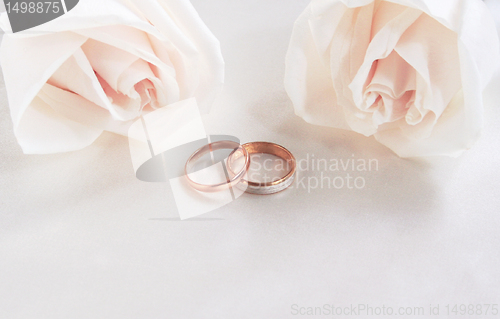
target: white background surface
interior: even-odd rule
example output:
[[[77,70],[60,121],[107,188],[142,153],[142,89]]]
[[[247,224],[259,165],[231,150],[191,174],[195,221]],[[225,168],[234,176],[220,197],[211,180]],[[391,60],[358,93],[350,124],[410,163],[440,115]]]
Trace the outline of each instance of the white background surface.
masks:
[[[229,205],[194,220],[179,222],[169,185],[140,182],[134,177],[126,137],[105,134],[93,145],[81,151],[66,154],[29,156],[23,154],[14,137],[3,84],[0,93],[0,318],[295,318],[291,306],[309,307],[330,304],[341,306],[364,304],[374,307],[424,307],[427,319],[429,306],[440,305],[440,317],[446,318],[446,304],[500,304],[500,172],[499,167],[500,75],[490,86],[486,96],[486,125],[483,136],[474,148],[458,159],[440,158],[421,160],[400,159],[373,139],[338,130],[311,126],[296,116],[283,87],[284,59],[294,20],[307,5],[305,0],[194,1],[194,5],[206,23],[220,40],[226,63],[226,86],[204,122],[209,134],[231,134],[245,142],[259,140],[272,141],[286,146],[299,160],[313,154],[317,158],[347,160],[353,157],[379,160],[379,171],[351,173],[367,180],[365,189],[317,189],[309,191],[297,187],[273,196],[245,195]],[[306,172],[304,176],[316,176],[317,172]],[[346,175],[339,171],[328,176]]]

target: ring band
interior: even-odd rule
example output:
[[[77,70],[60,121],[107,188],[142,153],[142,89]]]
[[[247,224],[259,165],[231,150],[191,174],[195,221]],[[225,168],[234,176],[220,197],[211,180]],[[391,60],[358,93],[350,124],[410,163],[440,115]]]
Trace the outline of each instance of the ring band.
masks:
[[[277,193],[289,187],[292,183],[295,177],[296,167],[296,161],[292,153],[282,146],[274,143],[264,142],[251,142],[243,145],[243,146],[249,154],[265,153],[266,154],[274,155],[286,161],[289,168],[289,170],[286,175],[275,181],[269,182],[257,182],[249,181],[245,179],[241,179],[241,183],[245,185],[245,190],[247,193],[264,195]],[[232,158],[234,154],[231,154],[228,161],[228,170],[233,176],[234,173],[231,168]]]
[[[184,169],[185,175],[191,187],[199,191],[208,193],[217,192],[233,187],[241,181],[248,171],[250,164],[250,156],[247,150],[243,146],[236,142],[232,141],[218,141],[206,145],[200,148],[191,155],[187,161]],[[244,164],[238,173],[231,172],[232,177],[224,182],[212,185],[201,184],[194,181],[190,178],[188,173],[196,161],[206,154],[221,149],[233,149],[228,158],[234,156],[239,150],[245,158]]]

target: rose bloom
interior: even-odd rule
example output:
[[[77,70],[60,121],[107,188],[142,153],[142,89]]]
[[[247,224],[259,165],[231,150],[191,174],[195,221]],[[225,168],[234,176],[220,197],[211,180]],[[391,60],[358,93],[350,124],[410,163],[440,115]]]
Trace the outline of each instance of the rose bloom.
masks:
[[[402,157],[441,155],[457,156],[477,140],[483,122],[482,93],[493,74],[498,61],[499,45],[494,22],[484,3],[478,0],[313,0],[295,24],[286,60],[285,86],[295,108],[296,113],[310,123],[355,131],[366,136],[372,136]]]
[[[219,42],[204,24],[188,0],[86,0],[80,2],[75,8],[59,18],[29,30],[12,34],[6,13],[1,16],[1,27],[8,32],[3,37],[0,55],[16,137],[25,153],[53,153],[80,149],[92,143],[104,131],[112,131],[126,135],[128,126],[141,115],[182,100],[195,97],[202,111],[207,109],[222,85],[224,68]]]

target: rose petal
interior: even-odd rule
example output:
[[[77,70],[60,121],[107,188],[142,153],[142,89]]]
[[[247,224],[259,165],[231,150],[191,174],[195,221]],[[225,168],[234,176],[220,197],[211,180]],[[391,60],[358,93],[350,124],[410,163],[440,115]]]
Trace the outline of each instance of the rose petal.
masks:
[[[330,52],[330,62],[334,88],[337,94],[338,101],[344,108],[354,104],[352,93],[346,90],[356,74],[356,70],[361,66],[365,58],[365,52],[370,44],[371,30],[371,23],[374,10],[374,3],[358,8],[348,10],[344,15],[333,37]]]
[[[198,14],[189,1],[169,0],[160,0],[157,2],[148,2],[141,0],[133,0],[132,2],[143,12],[145,17],[162,33],[174,43],[182,54],[189,61],[184,66],[190,68],[188,74],[198,74],[199,82],[195,93],[195,97],[202,112],[207,112],[209,107],[222,87],[224,79],[223,67],[224,63],[220,50],[219,42],[210,31],[200,18]],[[175,12],[175,15],[169,15],[165,12]],[[196,73],[193,68],[196,68],[198,72]]]
[[[120,92],[118,88],[118,80],[125,70],[131,66],[135,62],[139,59],[138,57],[108,44],[89,39],[86,43],[82,45],[82,49],[96,73],[100,75],[115,91],[125,94],[127,92]]]
[[[285,85],[286,90],[294,104],[296,114],[302,117],[309,123],[320,125],[330,125],[341,128],[347,129],[349,128],[343,117],[337,115],[342,111],[340,107],[336,102],[336,97],[331,78],[330,69],[323,64],[318,48],[312,35],[311,28],[307,22],[313,17],[310,5],[297,20],[292,35],[293,41],[291,41],[286,58]]]
[[[25,111],[44,84],[51,76],[87,39],[79,35],[68,33],[54,35],[45,35],[30,39],[15,37],[4,35],[0,51],[0,59],[5,81],[9,102],[9,106],[14,124],[15,131]],[[22,51],[18,48],[27,48]]]
[[[94,128],[69,119],[57,112],[46,103],[40,97],[35,97],[29,105],[24,113],[16,130],[16,137],[25,154],[36,154],[64,152],[76,150],[83,148],[93,143],[102,133],[102,129]],[[44,126],[39,124],[44,122]]]
[[[471,0],[467,1],[459,0],[389,0],[393,2],[408,6],[416,7],[424,12],[458,34],[458,38],[465,46],[470,53],[473,65],[478,68],[482,88],[486,85],[496,71],[496,65],[492,66],[492,62],[498,64],[499,49],[499,45],[498,37],[495,31],[495,22],[487,7],[483,1]]]
[[[470,148],[478,137],[479,131],[467,125],[469,114],[476,118],[477,110],[470,110],[466,113],[463,108],[463,93],[461,90],[450,103],[446,110],[437,122],[429,137],[417,139],[409,137],[402,133],[400,129],[387,130],[381,131],[375,134],[375,138],[381,143],[389,147],[401,157],[412,157],[425,155],[426,156],[432,156],[445,154],[456,157],[463,153],[463,151]]]
[[[85,125],[103,130],[107,128],[114,119],[110,113],[105,109],[76,93],[70,92],[55,86],[46,83],[37,96],[59,113],[69,119]]]
[[[342,2],[338,2],[327,0],[317,0],[311,2],[304,12],[295,23],[295,27],[309,25],[310,29],[309,33],[313,40],[318,54],[325,63],[326,67],[330,65],[330,50],[333,37],[340,23],[343,16],[348,9]]]
[[[426,87],[421,87],[416,91],[424,90],[422,104],[416,103],[412,106],[407,121],[414,127],[410,127],[406,134],[416,134],[420,137],[426,137],[430,134],[435,122],[461,87],[458,50],[456,33],[446,28],[425,13],[403,34],[395,49],[408,63],[414,67],[424,81]],[[422,121],[428,111],[432,111],[434,121]],[[415,117],[421,119],[416,121]]]
[[[373,37],[366,51],[365,59],[354,78],[350,84],[345,84],[337,83],[343,87],[347,87],[351,89],[353,102],[345,105],[344,107],[346,119],[352,129],[357,132],[368,136],[373,135],[377,130],[377,126],[368,115],[363,113],[357,106],[363,105],[365,87],[372,71],[373,63],[378,60],[387,58],[392,52],[401,36],[420,16],[423,12],[410,8],[406,8],[403,12],[398,14],[382,27]]]
[[[397,100],[401,98],[407,91],[414,91],[416,88],[416,74],[415,69],[408,64],[396,51],[393,51],[387,58],[379,60],[375,68],[374,74],[369,84],[366,89],[365,95],[370,92],[382,92],[392,99]],[[371,106],[369,105],[363,105],[365,109]]]
[[[397,54],[395,56],[392,51],[387,58],[374,61],[369,74],[365,82],[367,89],[363,92],[364,99],[363,104],[359,106],[361,110],[368,110],[373,111],[375,118],[372,117],[373,122],[376,127],[385,123],[385,119],[394,121],[400,118],[399,113],[396,115],[391,114],[394,104],[389,97],[400,99],[404,92],[395,93],[395,91],[406,91],[414,75],[410,69],[407,64],[403,62]],[[407,7],[384,1],[374,2],[373,17],[367,17],[367,20],[372,20],[372,25],[366,27],[371,36],[363,48],[358,48],[357,53],[351,53],[351,57],[355,54],[359,55],[358,62],[355,67],[351,69],[351,77],[346,82],[348,86],[351,83],[363,62],[365,56],[364,54],[368,48],[370,41],[383,29],[385,25],[404,13]],[[402,74],[406,76],[403,80],[399,79],[393,83],[390,83]],[[393,87],[398,82],[402,87],[398,89]],[[396,70],[401,70],[396,74],[391,73]],[[375,101],[379,101],[376,106],[372,106]]]
[[[56,71],[46,83],[64,90],[70,91],[79,95],[106,110],[110,109],[110,103],[97,78],[93,69],[81,48],[78,48],[71,57],[66,60]]]
[[[160,79],[160,81],[163,85],[158,95],[160,107],[176,102],[180,99],[179,78],[177,75],[177,68],[180,73],[185,72],[184,67],[185,62],[178,58],[179,54],[173,45],[167,39],[163,42],[157,41],[158,31],[154,35],[126,26],[108,26],[104,27],[74,31],[92,39],[106,44],[122,50],[136,57],[149,63],[149,67],[155,77]],[[182,88],[189,87],[196,87],[193,82],[182,83]],[[182,95],[193,96],[191,91]],[[152,76],[148,76],[153,82]],[[172,62],[171,57],[176,60]],[[123,93],[128,91],[121,91]]]
[[[174,99],[183,100],[194,96],[196,90],[199,86],[199,79],[195,76],[196,72],[191,72],[192,67],[189,60],[185,58],[182,54],[170,41],[160,40],[152,35],[149,35],[149,41],[157,57],[166,64],[172,65],[173,73],[167,72],[167,70],[161,65],[154,63],[150,65],[152,70],[156,76],[163,83],[167,83],[167,87],[173,85],[171,81],[175,81],[175,85],[178,89],[177,92],[177,96],[171,95],[166,96],[167,101],[165,102],[168,104],[174,103]]]
[[[375,134],[375,138],[380,142],[393,150],[400,156],[404,157],[447,155],[456,157],[471,147],[479,137],[483,121],[482,105],[478,106],[477,101],[482,101],[482,89],[480,81],[477,80],[480,76],[469,50],[461,43],[459,43],[459,52],[461,64],[461,77],[463,84],[463,89],[456,94],[437,122],[430,136],[424,139],[417,139],[406,136],[397,129],[390,131],[385,131]],[[467,88],[468,94],[465,94]]]
[[[500,33],[500,2],[497,0],[484,0],[485,5],[486,4],[490,11],[493,17],[496,24],[497,32],[498,33]]]
[[[138,60],[123,72],[119,78],[118,89],[119,92],[128,92],[127,96],[135,99],[140,98],[139,92],[136,89],[136,85],[145,80],[151,84],[151,88],[156,91],[152,107],[155,108],[161,107],[169,104],[167,96],[171,93],[169,97],[173,100],[178,100],[178,96],[177,83],[174,78],[169,78],[169,81],[163,82],[158,79],[153,73],[149,65],[144,60]],[[143,108],[147,103],[141,103],[141,106],[139,110]],[[171,88],[168,91],[167,88]]]
[[[112,103],[107,105],[110,111],[118,120],[127,121],[139,116],[142,108],[141,97],[134,89],[134,85],[145,79],[152,81],[157,84],[159,91],[164,91],[167,86],[170,92],[161,93],[162,98],[170,94],[173,100],[178,100],[178,92],[176,83],[174,80],[169,83],[162,84],[154,75],[146,62],[131,54],[115,47],[104,43],[90,39],[81,47],[97,75],[103,88]]]

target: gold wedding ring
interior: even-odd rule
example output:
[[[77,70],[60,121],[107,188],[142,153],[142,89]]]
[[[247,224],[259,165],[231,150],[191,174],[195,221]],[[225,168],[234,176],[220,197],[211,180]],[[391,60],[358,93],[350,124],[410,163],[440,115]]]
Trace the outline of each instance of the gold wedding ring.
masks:
[[[292,153],[282,146],[274,143],[264,142],[252,142],[242,145],[232,141],[218,141],[204,146],[199,149],[190,156],[185,165],[185,175],[190,185],[195,189],[202,192],[218,192],[241,184],[239,188],[248,193],[265,195],[279,192],[289,187],[292,183],[295,177],[296,167],[296,161]],[[189,173],[195,162],[208,153],[220,149],[233,149],[227,159],[226,166],[229,176],[226,182],[210,185],[201,184],[194,181],[189,177]],[[258,182],[245,179],[250,166],[250,154],[267,154],[277,156],[286,162],[287,172],[284,176],[270,182]],[[234,172],[233,163],[243,156],[244,162],[242,167],[238,172]]]
[[[204,146],[200,148],[191,155],[187,161],[184,169],[186,178],[191,187],[199,191],[211,193],[221,191],[233,187],[240,182],[248,171],[250,164],[250,158],[249,154],[245,148],[237,142],[229,141],[217,141]],[[231,177],[224,182],[211,185],[201,184],[194,181],[190,178],[190,172],[197,160],[206,154],[221,149],[231,149],[233,150],[229,156],[230,157],[240,153],[240,157],[244,155],[244,163],[241,169],[236,173],[233,172]]]
[[[273,155],[279,157],[287,163],[288,172],[282,177],[274,181],[268,182],[260,182],[250,181],[242,178],[240,182],[244,185],[246,193],[265,195],[277,193],[289,187],[292,183],[295,177],[296,167],[296,161],[292,153],[282,146],[274,143],[264,142],[251,142],[243,145],[249,154],[258,154],[260,153]],[[235,160],[232,158],[238,154],[234,153],[229,156],[228,165],[228,170],[232,176],[233,175],[237,174],[232,170],[231,163]]]

